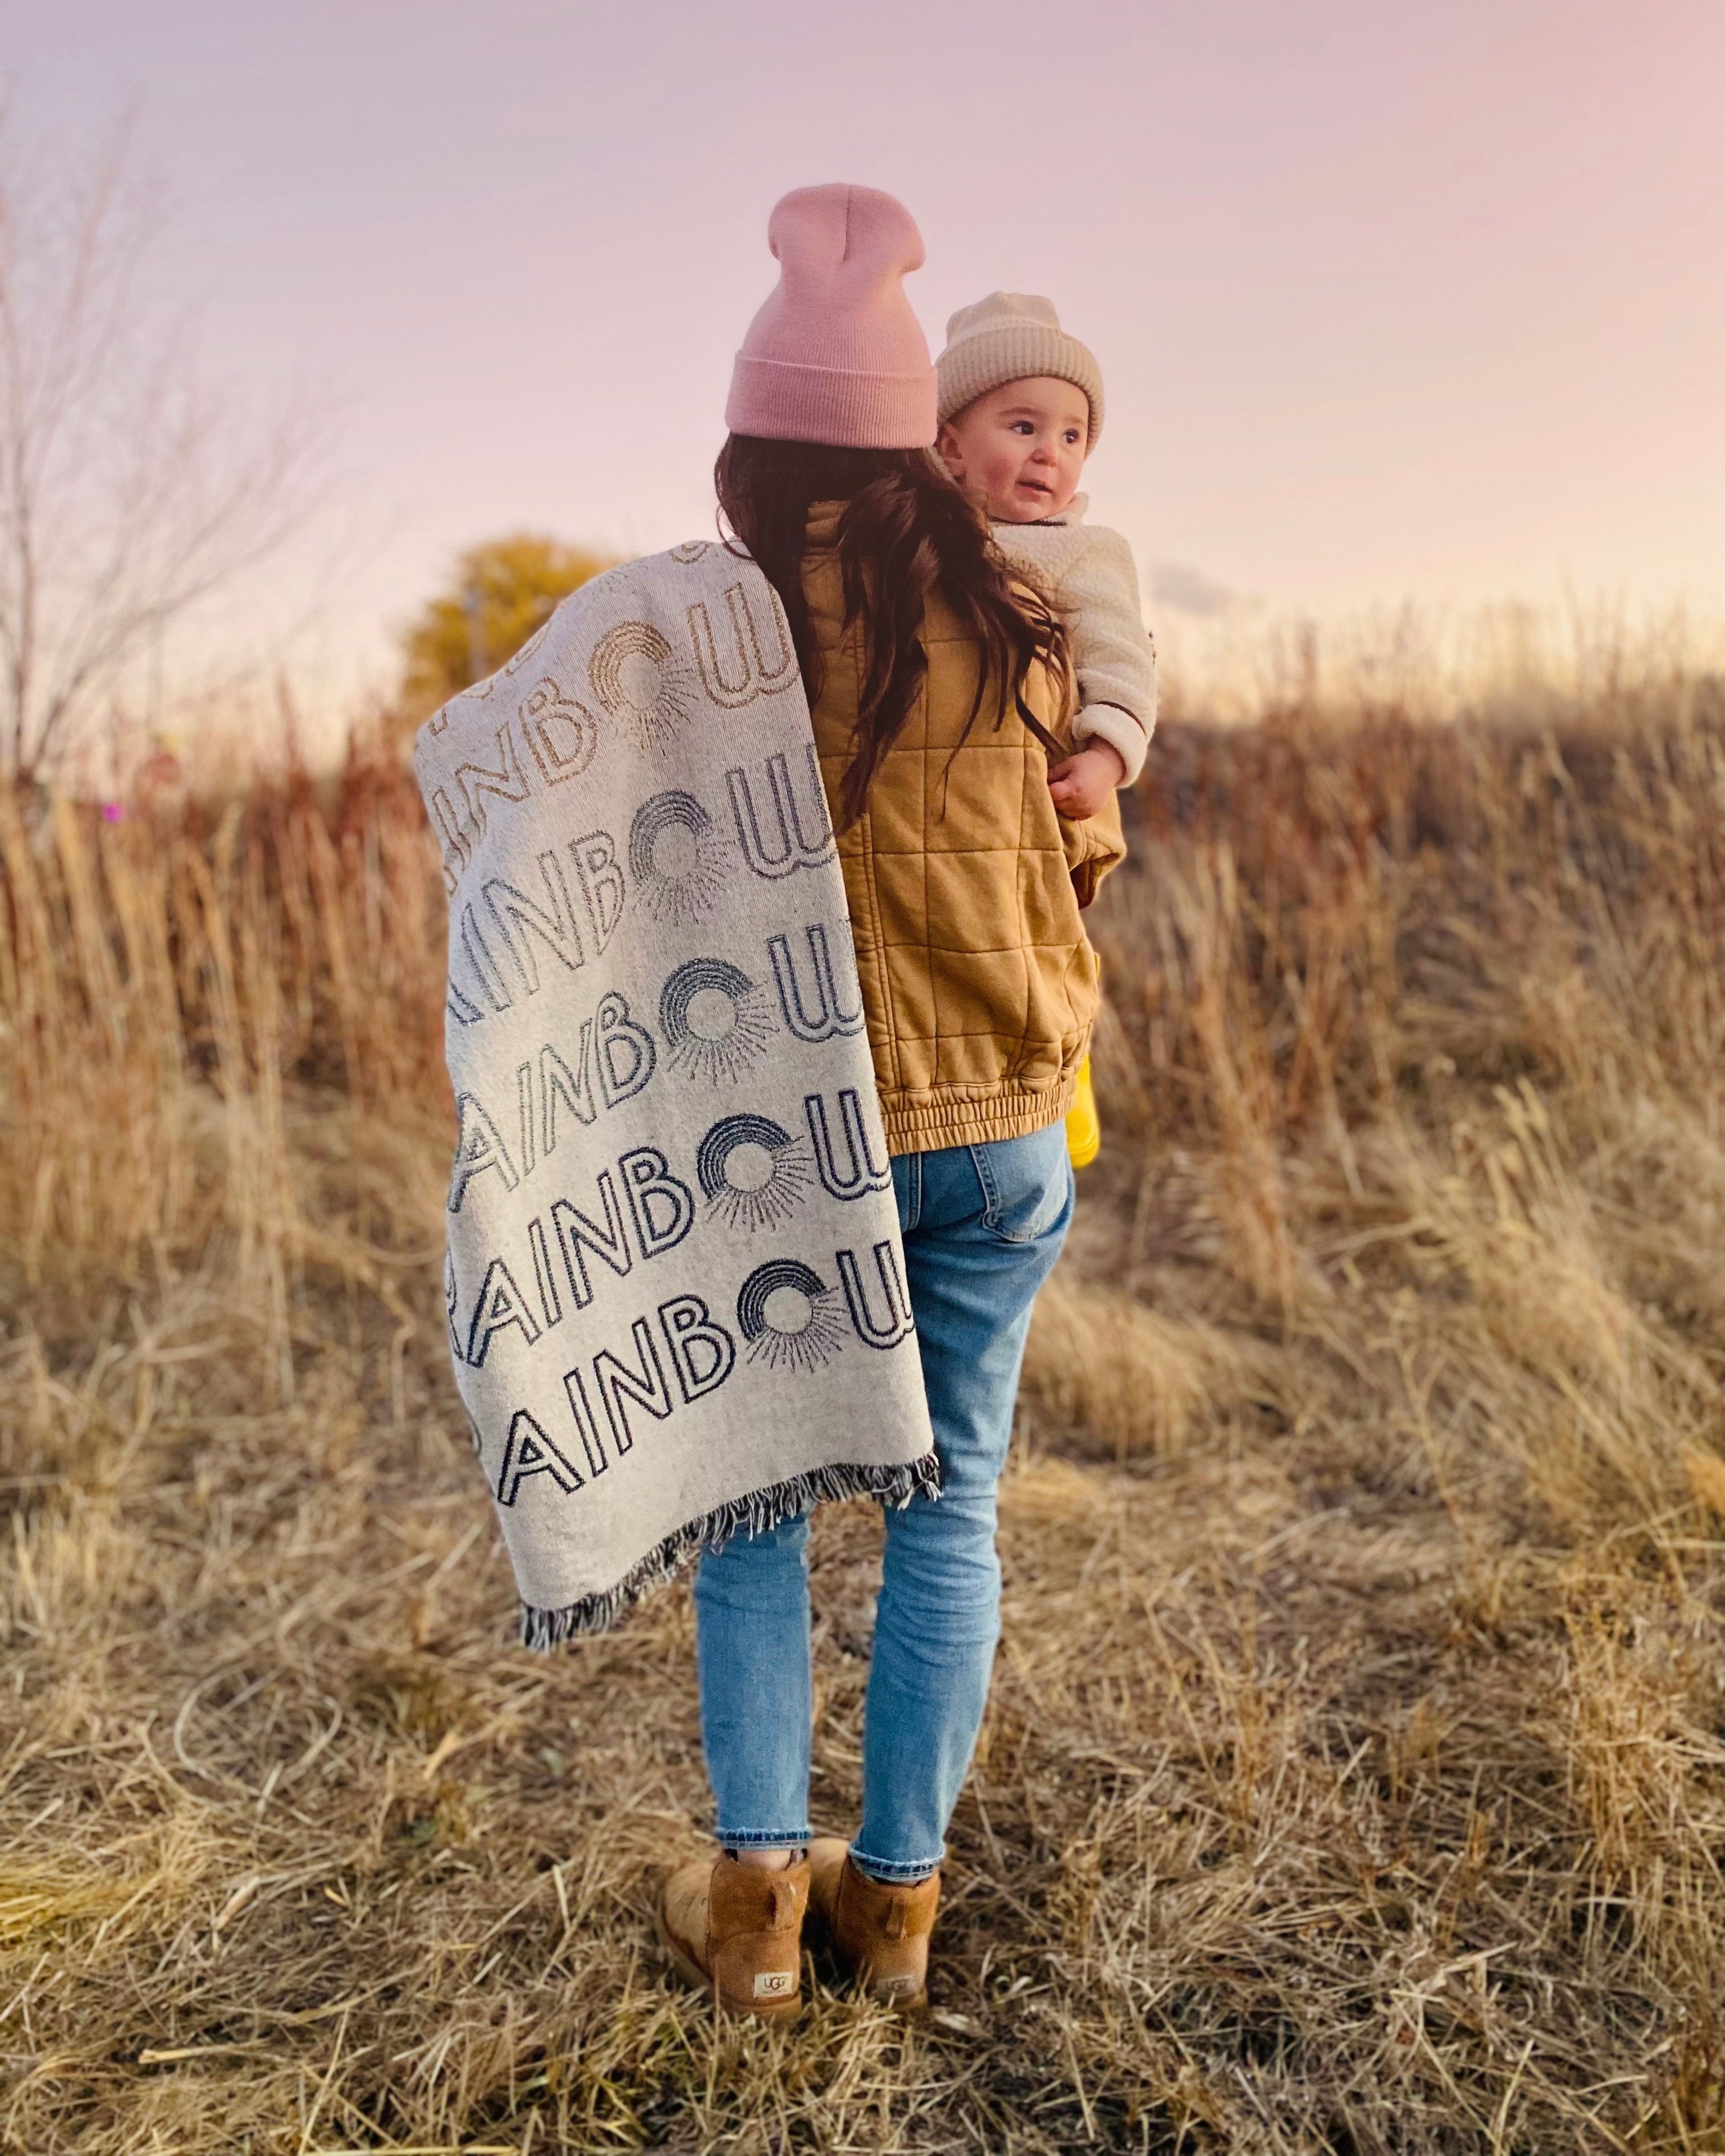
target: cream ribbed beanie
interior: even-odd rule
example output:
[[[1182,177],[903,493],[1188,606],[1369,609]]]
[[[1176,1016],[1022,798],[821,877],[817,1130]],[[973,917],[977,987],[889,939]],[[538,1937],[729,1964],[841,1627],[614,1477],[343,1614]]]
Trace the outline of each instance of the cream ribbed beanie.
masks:
[[[1103,415],[1103,393],[1100,366],[1088,349],[1061,330],[1054,305],[1045,297],[998,291],[956,312],[948,319],[947,345],[936,362],[938,379],[937,423],[942,425],[978,397],[1009,381],[1044,376],[1070,382],[1083,391],[1089,401],[1088,453],[1100,435]]]

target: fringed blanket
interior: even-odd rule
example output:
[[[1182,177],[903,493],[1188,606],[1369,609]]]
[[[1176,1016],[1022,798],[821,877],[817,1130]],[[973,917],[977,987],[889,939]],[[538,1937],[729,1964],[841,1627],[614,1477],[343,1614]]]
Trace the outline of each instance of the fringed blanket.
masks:
[[[835,1497],[866,1494],[896,1504],[939,1486],[842,885],[800,677],[778,597],[750,561],[699,542],[611,572],[578,590],[502,670],[445,706],[418,734],[416,773],[442,850],[450,903],[447,1054],[459,1122],[448,1206],[447,1315],[454,1365],[514,1568],[530,1646],[599,1628],[691,1553]]]

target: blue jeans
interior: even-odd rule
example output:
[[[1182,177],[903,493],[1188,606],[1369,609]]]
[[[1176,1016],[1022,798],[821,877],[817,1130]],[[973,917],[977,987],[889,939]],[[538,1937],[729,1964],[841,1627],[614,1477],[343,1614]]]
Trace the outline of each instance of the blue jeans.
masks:
[[[983,1717],[999,1630],[1000,1571],[995,1548],[996,1489],[1009,1442],[1033,1297],[1058,1256],[1072,1214],[1073,1183],[1062,1124],[1024,1137],[894,1158],[892,1167],[920,1353],[944,1485],[942,1496],[886,1510],[883,1570],[866,1705],[861,1827],[852,1851],[863,1870],[882,1881],[913,1881],[936,1869]],[[807,1842],[812,1712],[806,1517],[703,1557],[695,1584],[703,1747],[717,1804],[717,1837],[726,1847],[773,1847]]]

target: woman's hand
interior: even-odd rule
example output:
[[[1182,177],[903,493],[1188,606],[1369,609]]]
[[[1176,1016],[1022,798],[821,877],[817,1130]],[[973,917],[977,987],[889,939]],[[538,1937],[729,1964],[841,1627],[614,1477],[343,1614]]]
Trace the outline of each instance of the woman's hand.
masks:
[[[1050,794],[1058,813],[1071,820],[1083,820],[1096,814],[1126,778],[1126,765],[1118,751],[1105,741],[1094,740],[1050,770],[1049,779]]]

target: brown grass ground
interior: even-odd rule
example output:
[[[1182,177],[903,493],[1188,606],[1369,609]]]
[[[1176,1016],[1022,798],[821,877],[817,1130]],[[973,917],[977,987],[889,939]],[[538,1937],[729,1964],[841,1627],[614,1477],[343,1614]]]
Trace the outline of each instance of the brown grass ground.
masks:
[[[381,763],[145,825],[0,816],[0,2143],[32,2156],[358,2150],[1250,2151],[1712,2150],[1725,2146],[1725,708],[1716,689],[1676,683],[1532,730],[1276,717],[1236,737],[1171,727],[1138,808],[1137,864],[1100,908],[1111,1006],[1099,1050],[1108,1143],[1037,1322],[1004,1507],[1005,1635],[978,1763],[959,1810],[928,2020],[906,2029],[822,1983],[795,2029],[721,2025],[659,1965],[649,1915],[660,1866],[702,1845],[689,1601],[675,1588],[608,1637],[539,1661],[511,1645],[511,1596],[444,1359],[436,1272],[447,1137],[435,1024],[441,899],[411,793]],[[852,1817],[878,1525],[853,1506],[818,1521],[818,1817]]]

